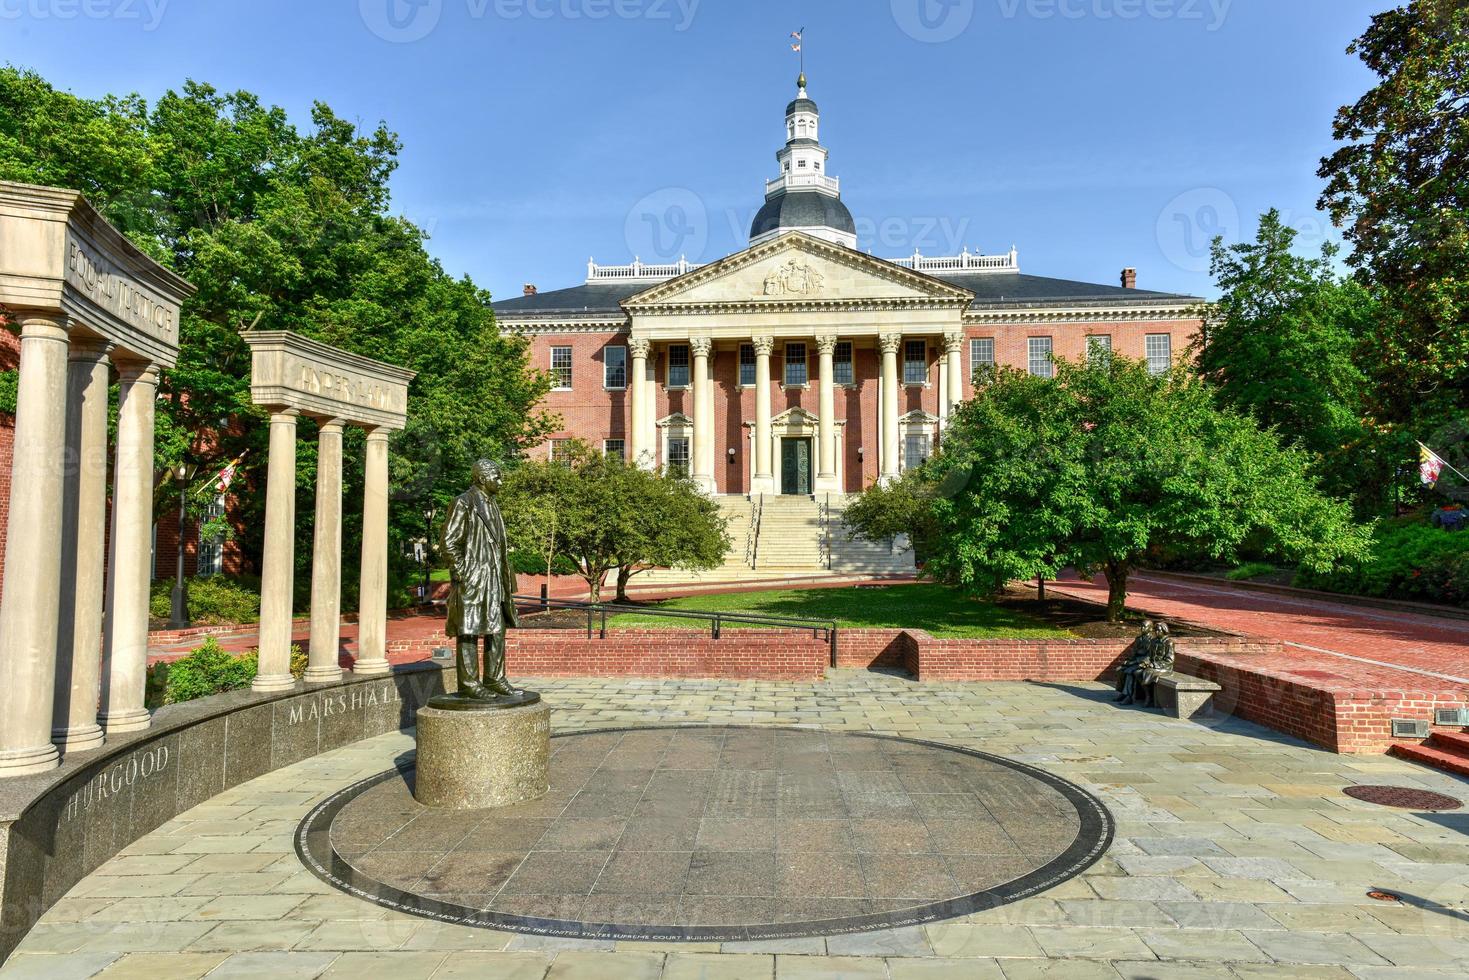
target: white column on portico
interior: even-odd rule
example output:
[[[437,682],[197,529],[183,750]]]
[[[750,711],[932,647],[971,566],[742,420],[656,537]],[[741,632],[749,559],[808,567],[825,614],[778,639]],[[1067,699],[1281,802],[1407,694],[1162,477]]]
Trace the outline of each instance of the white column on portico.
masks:
[[[99,721],[108,736],[148,728],[151,716],[144,704],[148,642],[152,550],[154,425],[159,373],[157,365],[139,361],[122,361],[117,364],[120,384],[106,609],[104,625],[103,680]]]
[[[361,675],[388,674],[391,669],[386,654],[386,611],[388,594],[388,507],[389,485],[388,452],[389,431],[383,427],[369,430],[366,441],[358,645],[354,673]]]
[[[964,335],[960,333],[949,333],[944,335],[944,347],[947,367],[946,376],[947,391],[941,394],[941,400],[947,407],[946,418],[952,419],[955,410],[964,401],[963,352]]]
[[[309,682],[330,682],[340,679],[342,673],[339,662],[341,580],[342,445],[345,422],[340,419],[321,420],[318,427],[317,477],[313,549],[309,659],[304,679]]]
[[[63,315],[20,314],[20,355],[3,599],[0,603],[0,686],[6,707],[0,714],[0,775],[9,776],[46,771],[58,765],[58,750],[51,740],[58,615],[63,591],[60,577],[61,531],[68,363],[68,323]]]
[[[267,692],[289,689],[295,683],[290,671],[290,651],[292,635],[294,573],[294,546],[296,495],[296,448],[298,411],[293,409],[273,411],[270,418],[265,535],[261,582],[262,591],[259,630],[258,672],[252,690]]]
[[[898,334],[885,334],[880,337],[882,389],[881,399],[882,432],[881,437],[880,478],[883,483],[890,483],[899,477],[899,434],[898,429],[899,395],[898,355],[903,338]]]
[[[774,340],[769,337],[757,337],[752,340],[756,358],[756,382],[755,449],[754,472],[751,487],[751,494],[774,494],[772,459],[771,378],[770,369]]]
[[[111,343],[88,338],[72,340],[68,374],[68,410],[66,422],[67,468],[63,502],[61,579],[63,590],[58,622],[56,683],[52,719],[52,739],[64,753],[100,746],[105,736],[97,721],[101,674],[101,639],[104,604],[107,528],[108,414]],[[66,585],[73,584],[72,595],[67,594]]]
[[[711,372],[712,341],[707,338],[694,338],[690,344],[692,357],[694,418],[694,437],[692,450],[693,480],[707,493],[715,493],[714,458],[715,427],[712,370]]]
[[[819,378],[818,469],[815,488],[817,492],[839,492],[836,464],[834,370],[834,353],[838,338],[833,335],[816,337],[816,343],[819,355]]]
[[[648,439],[649,421],[648,403],[649,399],[647,371],[651,343],[644,339],[631,339],[628,344],[631,361],[631,385],[629,393],[629,405],[628,418],[630,449],[629,459],[636,465],[643,468],[651,468],[653,460],[652,446]]]

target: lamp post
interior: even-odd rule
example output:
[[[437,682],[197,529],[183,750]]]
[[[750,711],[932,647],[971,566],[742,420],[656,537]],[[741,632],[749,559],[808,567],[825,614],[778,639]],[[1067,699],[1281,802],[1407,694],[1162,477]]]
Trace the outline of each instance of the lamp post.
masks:
[[[425,523],[425,537],[423,547],[423,584],[420,605],[426,606],[430,604],[432,595],[432,557],[433,523],[436,516],[436,510],[435,506],[430,506],[424,511]]]
[[[187,585],[184,574],[187,493],[189,484],[198,472],[198,465],[188,462],[181,462],[173,468],[173,474],[179,484],[179,501],[176,556],[176,580],[172,591],[169,629],[188,629],[192,625],[188,609]]]

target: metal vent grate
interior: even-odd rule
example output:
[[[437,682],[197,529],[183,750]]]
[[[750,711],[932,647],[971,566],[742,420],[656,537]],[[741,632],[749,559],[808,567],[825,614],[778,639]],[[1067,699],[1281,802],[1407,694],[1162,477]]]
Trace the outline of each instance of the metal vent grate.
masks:
[[[1434,724],[1442,726],[1469,727],[1469,708],[1440,708],[1435,710],[1435,717]]]
[[[1392,736],[1396,738],[1427,738],[1429,734],[1429,726],[1427,721],[1414,719],[1393,719],[1391,723]]]

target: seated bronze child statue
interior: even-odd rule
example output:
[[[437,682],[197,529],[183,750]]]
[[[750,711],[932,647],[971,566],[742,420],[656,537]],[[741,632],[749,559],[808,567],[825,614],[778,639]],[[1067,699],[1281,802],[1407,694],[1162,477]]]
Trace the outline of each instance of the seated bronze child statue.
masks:
[[[1113,700],[1118,703],[1135,703],[1141,699],[1145,707],[1156,707],[1156,683],[1158,678],[1173,671],[1175,658],[1175,646],[1166,623],[1145,621],[1143,630],[1135,642],[1130,657],[1119,669],[1117,679],[1118,697]]]

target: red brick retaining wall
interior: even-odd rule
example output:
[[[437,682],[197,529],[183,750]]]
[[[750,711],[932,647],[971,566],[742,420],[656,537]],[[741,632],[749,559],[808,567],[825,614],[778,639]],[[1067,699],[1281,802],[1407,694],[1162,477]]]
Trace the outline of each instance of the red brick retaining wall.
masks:
[[[727,631],[716,641],[706,631],[616,630],[603,640],[570,630],[519,630],[507,634],[507,668],[513,676],[609,676],[813,681],[821,679],[830,660],[830,644],[802,631]]]
[[[1291,677],[1289,661],[1242,659],[1235,663],[1218,651],[1203,651],[1193,656],[1179,655],[1178,670],[1214,681],[1224,689],[1215,698],[1221,710],[1299,738],[1338,753],[1384,753],[1396,740],[1418,745],[1419,739],[1394,739],[1391,734],[1392,719],[1417,719],[1432,722],[1434,708],[1469,706],[1469,693],[1451,690],[1362,690],[1333,686],[1331,681]],[[1404,672],[1395,672],[1400,680],[1411,677]]]
[[[905,666],[919,681],[1024,681],[1105,680],[1111,678],[1133,644],[1131,639],[1010,640],[937,639],[922,631],[908,631],[910,640],[909,655]],[[1181,662],[1187,652],[1279,655],[1283,650],[1281,642],[1233,637],[1183,637],[1176,640]]]
[[[908,631],[900,629],[839,630],[837,646],[837,666],[841,668],[866,669],[880,667],[906,669],[913,647],[913,641]]]

